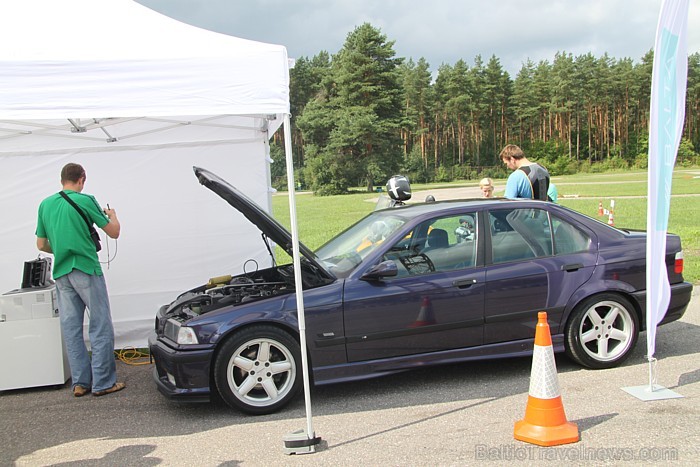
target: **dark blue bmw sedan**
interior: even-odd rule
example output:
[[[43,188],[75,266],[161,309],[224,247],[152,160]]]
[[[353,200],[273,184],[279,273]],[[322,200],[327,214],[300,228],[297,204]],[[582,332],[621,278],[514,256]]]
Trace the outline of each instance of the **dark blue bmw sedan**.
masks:
[[[546,310],[555,352],[564,352],[577,363],[590,368],[611,368],[627,359],[644,327],[645,298],[646,236],[644,232],[620,230],[553,203],[526,200],[476,199],[399,205],[373,212],[313,252],[300,244],[309,363],[313,382],[318,385],[380,376],[417,367],[481,359],[531,355],[538,312]],[[149,341],[157,387],[167,397],[203,400],[216,392],[231,406],[252,414],[265,414],[280,409],[301,390],[302,374],[293,265],[283,265],[257,271],[213,278],[206,284],[185,292],[157,312],[155,331]],[[204,169],[194,168],[200,182],[227,201],[261,229],[264,239],[291,251],[291,234],[230,184]],[[672,297],[662,324],[681,318],[690,300],[693,286],[682,279],[683,260],[680,237],[668,233],[666,261]]]

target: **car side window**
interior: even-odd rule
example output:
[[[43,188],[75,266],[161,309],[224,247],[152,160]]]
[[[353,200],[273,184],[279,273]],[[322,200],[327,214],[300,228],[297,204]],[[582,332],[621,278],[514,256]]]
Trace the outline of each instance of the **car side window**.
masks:
[[[394,260],[397,264],[400,276],[416,275],[474,267],[476,263],[476,252],[477,238],[476,221],[477,217],[475,213],[471,212],[459,215],[437,218],[421,223],[406,236],[389,249],[384,258]]]
[[[590,237],[580,230],[567,222],[552,215],[552,224],[554,235],[555,255],[565,255],[589,250],[591,241]]]
[[[489,211],[489,221],[491,228],[492,262],[501,263],[549,256],[553,254],[551,229],[548,213],[543,209],[509,209]]]

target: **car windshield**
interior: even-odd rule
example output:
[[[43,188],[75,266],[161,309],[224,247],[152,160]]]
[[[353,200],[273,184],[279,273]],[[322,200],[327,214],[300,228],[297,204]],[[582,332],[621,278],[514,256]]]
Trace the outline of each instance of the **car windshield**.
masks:
[[[359,265],[361,261],[381,245],[384,241],[405,224],[406,220],[390,210],[385,211],[375,211],[332,239],[315,251],[317,256],[333,274],[339,277],[345,277]]]

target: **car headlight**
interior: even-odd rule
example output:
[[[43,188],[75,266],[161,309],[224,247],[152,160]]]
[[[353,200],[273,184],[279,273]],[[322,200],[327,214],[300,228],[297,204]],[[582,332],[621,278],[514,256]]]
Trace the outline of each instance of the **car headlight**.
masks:
[[[185,345],[199,344],[196,334],[193,329],[187,326],[185,326],[173,319],[169,319],[165,324],[164,335],[178,344]]]
[[[192,344],[198,344],[198,340],[196,335],[193,329],[189,327],[185,326],[181,326],[178,332],[176,342],[179,344],[189,345]]]

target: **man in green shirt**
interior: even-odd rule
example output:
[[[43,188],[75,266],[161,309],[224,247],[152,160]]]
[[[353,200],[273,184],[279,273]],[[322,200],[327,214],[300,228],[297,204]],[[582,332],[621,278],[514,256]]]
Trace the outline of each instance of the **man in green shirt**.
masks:
[[[59,192],[44,199],[39,207],[36,233],[38,250],[55,255],[53,275],[55,281],[60,321],[71,371],[73,395],[79,398],[91,391],[96,396],[117,392],[125,387],[124,383],[116,381],[116,365],[114,359],[114,333],[106,284],[99,261],[87,224],[76,208],[67,201]],[[85,171],[80,164],[69,163],[61,170],[61,180],[63,191],[76,205],[91,223],[95,224],[110,237],[116,239],[120,233],[120,224],[114,209],[102,210],[93,196],[82,193],[86,179]],[[83,333],[84,312],[88,307],[89,335],[92,354],[91,359],[85,345]]]

